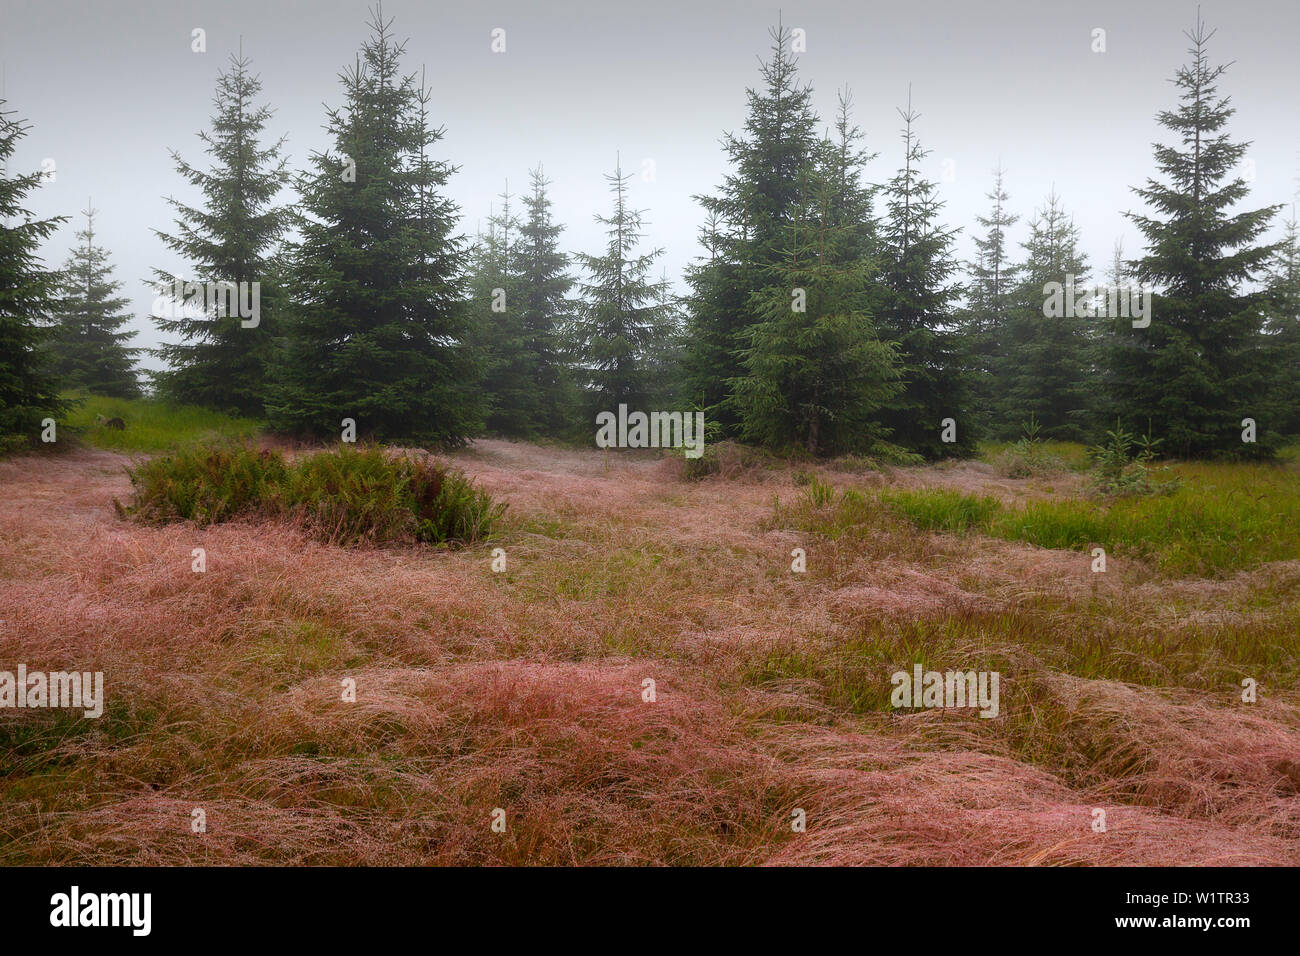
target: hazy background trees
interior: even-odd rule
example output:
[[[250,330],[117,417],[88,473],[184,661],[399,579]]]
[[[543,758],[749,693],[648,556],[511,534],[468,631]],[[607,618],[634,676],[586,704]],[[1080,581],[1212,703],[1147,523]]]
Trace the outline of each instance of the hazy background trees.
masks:
[[[1269,456],[1300,429],[1300,241],[1293,215],[1280,243],[1263,241],[1279,206],[1249,207],[1249,186],[1237,169],[1250,144],[1234,141],[1228,128],[1233,111],[1207,47],[1214,33],[1198,22],[1189,32],[1189,60],[1175,75],[1177,101],[1157,117],[1172,139],[1155,147],[1155,175],[1133,190],[1144,210],[1128,213],[1146,241],[1136,258],[1089,266],[1067,200],[1054,191],[1029,210],[1012,205],[1013,184],[1000,162],[993,173],[987,214],[974,218],[974,262],[959,264],[940,184],[927,176],[919,112],[907,101],[897,146],[868,150],[846,88],[828,124],[816,112],[786,28],[778,24],[746,99],[743,127],[721,137],[726,172],[713,193],[699,196],[701,253],[684,275],[686,295],[675,296],[658,248],[644,248],[645,218],[631,194],[632,178],[615,163],[601,249],[568,250],[539,164],[516,194],[505,185],[470,242],[445,187],[457,169],[439,154],[443,133],[425,77],[403,69],[404,45],[377,11],[354,62],[339,74],[342,103],[325,114],[332,145],[293,174],[281,140],[266,137],[273,112],[242,52],[217,77],[211,124],[199,134],[210,163],[203,169],[172,153],[179,176],[203,196],[196,206],[173,199],[174,227],[156,233],[191,272],[154,271],[157,282],[258,284],[260,320],[191,306],[152,317],[174,339],[156,350],[168,366],[152,378],[165,399],[266,418],[276,431],[317,439],[337,436],[344,418],[375,439],[453,446],[485,433],[525,439],[591,440],[596,411],[703,409],[712,434],[803,454],[970,456],[981,438],[1014,439],[1031,416],[1045,437],[1093,442],[1118,419],[1177,456]],[[6,174],[1,179],[0,314],[0,428],[9,443],[32,440],[41,418],[61,414],[61,392],[78,389],[130,396],[138,389],[125,302],[90,218],[61,274],[44,269],[37,250],[61,219],[33,220],[20,205],[41,174]],[[1047,286],[1094,279],[1155,287],[1152,323],[1046,310]],[[25,127],[4,113],[0,156],[8,158]],[[1258,421],[1258,442],[1241,442],[1242,419]]]

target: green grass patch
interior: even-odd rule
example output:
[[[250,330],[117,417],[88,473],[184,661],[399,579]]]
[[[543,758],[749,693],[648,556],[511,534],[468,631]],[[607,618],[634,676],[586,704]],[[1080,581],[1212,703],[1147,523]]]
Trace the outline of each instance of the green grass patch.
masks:
[[[881,492],[881,499],[892,511],[906,518],[919,528],[932,531],[959,532],[986,528],[993,516],[1001,510],[1000,504],[994,498],[970,496],[956,491],[941,489],[891,490]]]
[[[272,629],[261,633],[243,655],[240,662],[257,673],[266,675],[265,686],[274,691],[284,691],[298,682],[323,672],[365,665],[365,658],[341,632],[309,621],[300,621],[291,628]]]
[[[1037,443],[1043,456],[1060,462],[1069,470],[1079,472],[1086,471],[1091,464],[1087,446],[1081,443],[1050,440],[1043,440]],[[979,459],[999,467],[1006,462],[1008,457],[1016,455],[1022,443],[1015,441],[984,441],[978,445]]]
[[[1085,769],[1094,743],[1115,759],[1104,733],[1066,733],[1072,716],[1067,701],[1048,691],[1051,674],[1067,674],[1090,681],[1119,682],[1155,689],[1194,688],[1229,706],[1238,700],[1243,677],[1257,678],[1265,694],[1291,700],[1300,674],[1300,642],[1294,616],[1263,625],[1247,621],[1193,627],[1153,628],[1140,612],[1125,606],[1081,606],[1064,614],[1047,606],[1004,612],[952,615],[940,621],[873,621],[848,636],[811,635],[756,648],[739,673],[743,685],[761,687],[793,681],[802,684],[836,716],[887,717],[911,712],[892,705],[892,675],[920,664],[926,671],[997,671],[1001,679],[1001,721],[973,721],[969,726],[1005,740],[1019,754],[1047,767]],[[806,712],[795,711],[792,719],[807,719]]]
[[[884,490],[879,497],[888,508],[923,530],[962,533],[977,532],[1004,539],[1023,541],[1045,548],[1079,550],[1100,546],[1111,552],[1152,558],[1163,572],[1176,575],[1210,575],[1249,569],[1266,562],[1300,558],[1300,473],[1288,467],[1223,463],[1176,464],[1171,471],[1182,479],[1182,486],[1168,495],[1113,498],[1075,498],[1036,500],[1020,506],[1005,506],[995,499],[946,489]]]
[[[882,530],[889,517],[874,496],[870,497],[854,489],[845,490],[837,499],[833,494],[833,489],[813,476],[805,482],[798,497],[789,503],[782,503],[776,495],[773,499],[773,517],[766,528],[790,528],[823,536],[831,540],[837,540],[846,536],[854,539],[866,537],[874,530]]]
[[[105,449],[129,453],[160,453],[188,443],[251,439],[261,430],[261,423],[251,419],[233,417],[199,407],[178,405],[151,399],[124,399],[82,394],[65,396],[74,404],[63,424],[88,444]],[[100,416],[106,419],[120,418],[125,426],[121,430],[108,428],[97,422]]]
[[[891,677],[900,670],[910,675],[915,663],[927,670],[996,671],[1007,674],[1013,667],[997,647],[962,627],[959,620],[938,624],[918,623],[867,628],[847,638],[814,638],[775,645],[748,662],[741,674],[744,684],[760,687],[771,682],[810,681],[815,685],[821,702],[836,712],[861,716],[874,713],[908,713],[911,708],[895,708],[891,699],[895,686]]]

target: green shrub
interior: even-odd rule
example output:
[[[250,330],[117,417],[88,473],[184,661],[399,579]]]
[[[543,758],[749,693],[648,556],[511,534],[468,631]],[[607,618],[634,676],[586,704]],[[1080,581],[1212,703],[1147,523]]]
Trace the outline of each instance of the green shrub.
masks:
[[[192,447],[148,461],[129,471],[133,487],[133,502],[119,512],[143,521],[161,523],[185,519],[204,525],[240,518],[257,519],[278,518],[295,522],[315,538],[337,544],[402,542],[414,540],[431,543],[467,543],[490,536],[506,510],[462,473],[434,461],[393,454],[381,446],[340,449],[306,455],[290,465],[279,452],[259,451],[243,444],[208,448]]]
[[[409,460],[389,457],[379,445],[356,449],[344,445],[336,451],[305,456],[290,469],[277,493],[276,510],[298,523],[313,536],[333,543],[350,544],[366,541],[378,543],[410,539],[414,523]]]
[[[1107,441],[1090,450],[1094,461],[1093,488],[1098,494],[1111,497],[1170,494],[1179,487],[1179,480],[1175,477],[1162,480],[1158,477],[1170,472],[1167,466],[1157,468],[1152,464],[1156,455],[1156,447],[1163,441],[1148,434],[1140,438],[1125,430],[1118,420],[1115,429],[1107,432]]]
[[[1033,414],[1028,421],[1022,425],[1023,437],[996,457],[994,461],[995,468],[1003,477],[1014,478],[1048,477],[1065,473],[1070,468],[1064,459],[1048,451],[1040,435],[1041,429]]]
[[[448,541],[475,541],[489,536],[503,516],[506,508],[505,503],[495,503],[488,492],[476,486],[461,472],[439,466],[429,461],[411,462],[411,491],[416,522],[415,533],[417,540],[434,543]]]
[[[13,433],[0,433],[0,458],[25,450],[31,447],[30,439],[26,435]]]
[[[925,465],[924,456],[888,442],[876,441],[866,451],[867,460],[884,465],[905,467]]]

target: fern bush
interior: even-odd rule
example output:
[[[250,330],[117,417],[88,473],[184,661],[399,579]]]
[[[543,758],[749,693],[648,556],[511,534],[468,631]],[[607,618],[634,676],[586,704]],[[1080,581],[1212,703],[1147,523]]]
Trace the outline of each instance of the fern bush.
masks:
[[[246,445],[190,446],[170,454],[154,458],[128,471],[133,487],[133,504],[125,509],[118,505],[120,511],[152,524],[184,520],[206,525],[266,511],[267,502],[274,497],[287,472],[285,460],[279,452],[261,451]]]
[[[357,449],[343,446],[337,451],[310,455],[301,459],[288,473],[278,491],[276,509],[319,539],[340,544],[395,542],[411,538],[414,521],[410,500],[409,462],[405,459],[390,458],[379,445]]]
[[[768,465],[768,456],[758,449],[728,441],[708,442],[701,454],[694,458],[686,457],[682,449],[674,450],[681,463],[681,476],[687,480],[697,481],[715,475],[724,479],[733,480],[749,477],[763,470]]]
[[[349,447],[307,455],[289,464],[279,452],[257,450],[243,444],[208,448],[194,447],[153,459],[129,471],[134,497],[129,507],[118,506],[120,514],[155,524],[184,520],[206,525],[239,518],[257,520],[276,518],[293,522],[318,539],[337,544],[420,542],[433,543],[469,543],[490,536],[507,508],[461,473],[438,462],[393,454],[381,446]]]
[[[448,541],[474,541],[487,537],[499,523],[506,509],[505,503],[496,503],[488,492],[478,487],[461,472],[443,467],[426,460],[411,462],[410,492],[415,520],[414,534],[417,540],[434,543]]]

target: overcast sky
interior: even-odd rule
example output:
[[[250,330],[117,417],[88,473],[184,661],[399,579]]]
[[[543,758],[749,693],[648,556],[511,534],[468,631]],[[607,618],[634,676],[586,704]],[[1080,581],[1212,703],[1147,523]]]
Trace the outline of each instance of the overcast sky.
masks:
[[[691,195],[712,190],[725,171],[718,137],[743,125],[746,97],[777,16],[806,32],[807,46],[798,63],[825,123],[833,115],[836,88],[850,86],[869,149],[881,152],[867,178],[885,181],[902,159],[896,108],[905,104],[910,83],[930,175],[940,182],[947,224],[964,228],[956,251],[970,258],[975,215],[986,212],[991,169],[1001,160],[1013,209],[1023,215],[1012,236],[1019,243],[1033,210],[1054,185],[1079,225],[1090,262],[1103,267],[1117,238],[1135,255],[1141,242],[1122,212],[1141,208],[1129,188],[1154,173],[1150,143],[1167,137],[1154,115],[1176,103],[1171,78],[1184,59],[1195,2],[1075,0],[745,3],[732,0],[444,2],[384,0],[384,12],[407,43],[406,68],[426,67],[437,121],[447,126],[441,157],[461,167],[450,186],[466,234],[474,232],[508,179],[513,192],[525,187],[528,169],[543,162],[568,250],[598,251],[604,239],[591,215],[609,212],[605,180],[620,152],[625,172],[633,172],[632,203],[647,211],[648,242],[663,247],[669,277],[680,289],[682,270],[699,252],[695,233],[703,217]],[[172,226],[164,196],[196,199],[171,166],[169,147],[195,164],[206,162],[195,134],[209,122],[214,79],[241,40],[275,112],[268,132],[286,135],[291,165],[300,169],[311,151],[325,147],[323,106],[341,103],[337,77],[366,35],[366,0],[166,0],[110,3],[91,0],[0,0],[0,58],[7,104],[34,127],[10,166],[27,172],[52,157],[58,174],[29,201],[37,216],[73,215],[45,247],[50,264],[62,264],[89,196],[100,213],[95,226],[137,308],[138,345],[157,345],[158,334],[146,316],[153,296],[144,284],[153,266],[183,271],[150,230]],[[1236,61],[1220,83],[1238,111],[1229,128],[1235,138],[1252,141],[1252,204],[1293,203],[1300,180],[1300,70],[1296,65],[1300,4],[1292,0],[1203,2],[1203,17],[1219,31],[1208,49],[1213,62]],[[506,53],[491,52],[492,29],[506,30]],[[205,29],[207,53],[191,52],[193,29]],[[1106,52],[1092,52],[1094,28],[1106,30]],[[652,159],[654,179],[641,175]]]

